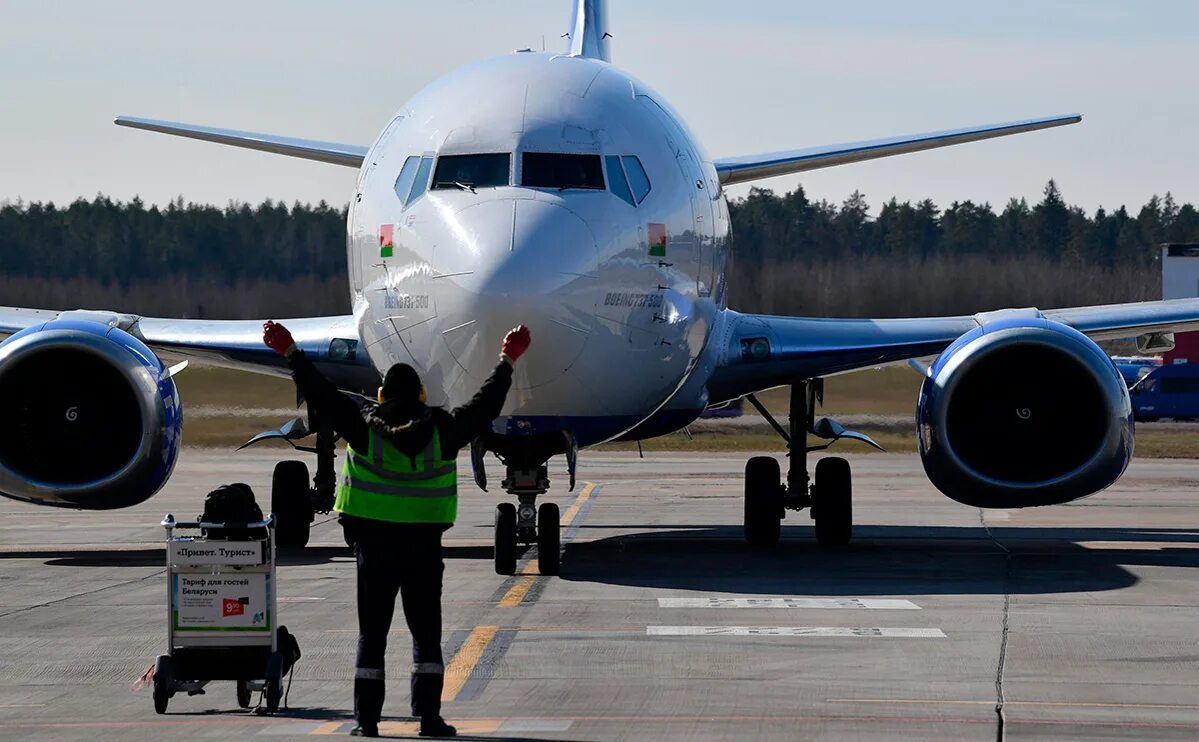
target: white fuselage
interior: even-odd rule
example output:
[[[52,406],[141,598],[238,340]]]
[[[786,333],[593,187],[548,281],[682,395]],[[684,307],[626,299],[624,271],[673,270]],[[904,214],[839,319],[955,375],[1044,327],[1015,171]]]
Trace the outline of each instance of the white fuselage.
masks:
[[[724,304],[724,270],[729,236],[728,211],[715,170],[677,115],[656,93],[607,62],[527,51],[472,64],[434,82],[405,104],[376,140],[363,163],[348,219],[348,254],[354,311],[369,358],[381,372],[397,361],[412,364],[425,380],[430,404],[454,406],[469,400],[494,367],[505,331],[523,322],[531,328],[534,346],[516,366],[513,388],[494,431],[519,435],[569,430],[583,446],[619,436],[669,404],[686,423],[707,404],[703,383],[685,383],[710,365],[700,359]],[[396,181],[409,158],[449,156],[511,153],[508,184],[489,187],[433,186],[431,170],[423,173],[428,189],[406,203],[397,194]],[[597,155],[604,164],[604,190],[522,186],[522,157],[525,152]],[[615,194],[613,180],[627,177],[612,170],[618,156],[637,157],[651,185],[639,204]]]

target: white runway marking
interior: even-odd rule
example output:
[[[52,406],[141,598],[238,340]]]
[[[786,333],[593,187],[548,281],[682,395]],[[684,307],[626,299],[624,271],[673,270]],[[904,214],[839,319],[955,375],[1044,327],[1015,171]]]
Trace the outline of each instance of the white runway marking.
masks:
[[[872,637],[895,638],[947,638],[941,629],[933,628],[840,627],[778,627],[756,626],[648,626],[646,632],[650,636],[790,636],[871,638]]]
[[[784,598],[780,597],[758,598],[730,598],[709,597],[705,598],[658,598],[659,608],[784,608],[901,610],[920,610],[919,606],[910,601],[901,599],[843,598]]]

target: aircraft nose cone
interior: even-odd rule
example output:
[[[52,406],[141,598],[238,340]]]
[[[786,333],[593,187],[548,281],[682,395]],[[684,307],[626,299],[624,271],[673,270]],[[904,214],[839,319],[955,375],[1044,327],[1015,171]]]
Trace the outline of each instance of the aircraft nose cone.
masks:
[[[531,389],[550,383],[565,372],[582,352],[594,316],[594,303],[588,296],[596,290],[597,243],[586,223],[561,204],[531,199],[504,199],[469,206],[456,213],[456,238],[446,245],[439,244],[435,254],[436,269],[446,277],[438,280],[438,317],[445,346],[473,383],[484,381],[494,367],[505,332],[522,323],[530,327],[534,345],[517,366],[513,384],[515,389]]]

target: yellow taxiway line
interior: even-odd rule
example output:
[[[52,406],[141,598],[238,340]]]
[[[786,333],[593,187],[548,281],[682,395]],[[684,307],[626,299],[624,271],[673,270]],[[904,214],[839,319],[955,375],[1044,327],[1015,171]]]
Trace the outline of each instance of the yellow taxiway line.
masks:
[[[442,697],[442,702],[453,701],[462,689],[498,630],[498,626],[477,626],[469,635],[446,668]]]

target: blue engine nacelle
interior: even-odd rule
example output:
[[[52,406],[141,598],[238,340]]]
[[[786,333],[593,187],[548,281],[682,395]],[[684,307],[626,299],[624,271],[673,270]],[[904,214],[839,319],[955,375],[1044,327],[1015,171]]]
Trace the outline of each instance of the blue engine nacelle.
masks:
[[[993,321],[963,335],[939,356],[922,385],[917,414],[920,452],[927,476],[940,491],[960,503],[978,507],[1013,508],[1064,503],[1098,492],[1119,479],[1133,452],[1133,419],[1128,391],[1114,363],[1091,339],[1066,325],[1045,319],[1021,318]]]
[[[176,387],[164,365],[143,342],[123,330],[90,321],[61,320],[30,327],[0,343],[0,464],[0,495],[39,504],[85,509],[121,508],[143,502],[159,490],[171,474],[179,452],[182,429],[182,411]]]

